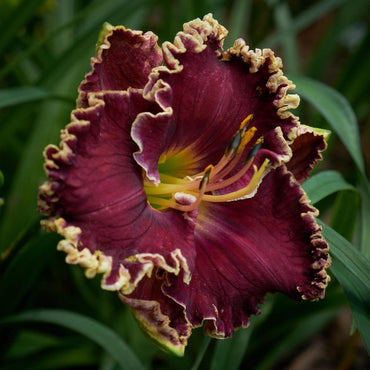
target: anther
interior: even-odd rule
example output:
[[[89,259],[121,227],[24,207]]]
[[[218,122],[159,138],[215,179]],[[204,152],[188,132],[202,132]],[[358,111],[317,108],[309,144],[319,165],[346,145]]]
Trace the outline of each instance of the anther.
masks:
[[[245,133],[245,129],[246,130],[248,126],[250,121],[254,118],[254,115],[253,114],[250,114],[241,122],[240,126],[240,130],[244,131]]]
[[[225,156],[233,156],[237,151],[241,143],[242,139],[242,131],[240,130],[239,129],[233,137],[225,151]]]
[[[199,190],[201,190],[205,188],[209,183],[211,174],[213,170],[214,166],[213,165],[209,165],[205,168],[204,172],[203,177],[199,184]]]
[[[263,141],[263,137],[260,137],[253,146],[249,152],[246,158],[245,157],[245,161],[247,161],[256,156],[258,152],[262,145]]]
[[[239,129],[233,137],[225,151],[225,156],[231,155],[232,157],[235,153],[239,154],[244,148],[246,144],[250,141],[257,129],[253,127],[247,130],[248,126],[250,122],[253,118],[253,114],[249,114],[241,123]]]
[[[253,126],[254,127],[252,127],[246,131],[242,137],[242,140],[240,145],[237,151],[237,154],[241,153],[248,143],[251,141],[255,134],[257,130],[257,128]]]

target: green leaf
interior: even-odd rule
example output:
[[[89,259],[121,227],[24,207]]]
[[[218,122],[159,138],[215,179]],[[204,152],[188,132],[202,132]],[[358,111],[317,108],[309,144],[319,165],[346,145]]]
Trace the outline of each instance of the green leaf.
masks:
[[[233,46],[231,45],[236,39],[241,37],[247,39],[246,30],[248,27],[249,21],[251,14],[252,1],[248,0],[237,0],[233,2],[230,14],[229,28],[229,32],[228,37],[226,40],[225,48]]]
[[[353,38],[352,28],[359,23],[361,24],[364,15],[369,13],[370,2],[367,0],[357,0],[353,1],[345,0],[336,11],[331,13],[331,20],[327,23],[327,27],[323,28],[319,38],[310,52],[305,61],[306,67],[306,74],[319,79],[324,79],[328,76],[328,72],[332,70],[332,66],[337,63],[338,57],[344,49],[350,46],[344,37],[346,33],[351,32],[350,38]],[[357,74],[359,70],[353,70],[351,74]],[[335,75],[340,70],[333,71]]]
[[[251,327],[244,329],[240,329],[235,332],[231,338],[217,341],[211,365],[211,370],[223,370],[221,369],[235,370],[239,369],[242,360],[250,338],[252,331]]]
[[[36,11],[45,0],[23,0],[13,11],[7,18],[6,20],[0,23],[0,55],[8,47],[17,36],[20,31],[25,24],[33,17]]]
[[[93,345],[88,346],[84,343],[75,343],[71,342],[57,348],[45,348],[34,354],[19,358],[13,358],[3,361],[1,369],[4,370],[14,370],[19,369],[36,370],[69,369],[79,369],[94,368],[99,361],[98,354]]]
[[[52,256],[56,254],[56,247],[50,247],[50,245],[56,245],[59,238],[56,235],[43,233],[32,238],[28,243],[23,243],[20,239],[20,247],[22,248],[9,263],[7,268],[0,266],[5,269],[2,272],[0,282],[0,302],[8,302],[0,305],[0,316],[9,315],[17,309],[19,304],[27,294],[30,296],[30,291],[39,277],[41,272],[49,262]],[[6,260],[1,262],[4,264],[11,258],[7,253],[14,254],[14,249],[17,249],[17,245],[14,245],[12,250],[5,252]]]
[[[4,177],[2,172],[1,171],[0,169],[0,188],[3,186],[4,182]],[[1,197],[0,200],[0,208],[4,203],[4,201]]]
[[[313,5],[307,9],[305,9],[292,20],[291,25],[290,32],[297,34],[301,31],[305,29],[317,21],[326,13],[336,8],[340,5],[347,0],[327,0],[325,1],[321,1]],[[279,45],[283,42],[283,34],[274,32],[273,34],[264,39],[261,45],[267,47],[271,47]]]
[[[319,220],[323,228],[323,233],[330,246],[333,263],[332,262],[331,270],[341,285],[348,299],[353,315],[356,324],[369,353],[370,353],[370,283],[370,261],[353,247],[349,242],[334,230]]]
[[[27,322],[41,322],[59,325],[77,332],[87,337],[98,344],[108,352],[120,365],[122,369],[133,370],[144,370],[144,368],[136,356],[127,345],[113,330],[91,318],[80,314],[64,310],[44,309],[46,310],[32,310],[23,312],[0,320],[0,325],[6,325]]]
[[[280,340],[273,346],[267,349],[266,350],[263,357],[259,361],[258,366],[254,367],[255,370],[262,370],[274,368],[274,365],[285,356],[291,353],[310,338],[312,337],[330,322],[338,313],[338,308],[334,307],[323,310],[315,311],[306,315],[305,317],[301,317],[296,321],[294,326],[280,337]]]
[[[366,177],[362,174],[360,174],[359,190],[361,197],[361,205],[359,223],[358,233],[355,235],[357,243],[356,244],[368,259],[370,259],[370,206],[370,185]]]
[[[318,81],[304,77],[298,76],[290,76],[296,85],[296,90],[299,95],[310,102],[318,109],[328,122],[346,147],[360,171],[363,173],[365,172],[358,127],[356,118],[351,107],[348,102],[340,93],[328,86]]]
[[[12,343],[7,353],[7,358],[13,359],[28,356],[41,351],[45,349],[45,348],[49,349],[54,348],[63,345],[63,340],[58,336],[31,330],[25,330],[18,334],[16,338]]]
[[[348,240],[351,240],[354,231],[355,225],[358,219],[360,207],[360,196],[358,192],[348,191],[343,191],[337,195],[334,205],[331,211],[331,215],[330,226]]]
[[[357,191],[354,187],[345,181],[342,176],[339,172],[330,170],[319,173],[309,178],[302,186],[308,195],[312,203],[314,204],[328,196],[336,192],[343,190],[350,190]]]
[[[292,20],[288,3],[286,2],[278,2],[274,9],[274,13],[275,21],[277,25],[277,29],[282,41],[282,48],[284,56],[284,62],[287,68],[288,72],[296,74],[299,73],[299,56],[296,35],[292,30]]]
[[[58,96],[44,88],[33,86],[22,86],[24,87],[19,87],[0,90],[0,109],[6,107],[24,103],[36,101],[38,100],[53,99],[57,98],[69,102],[74,103],[73,99],[66,97]]]
[[[205,337],[204,338],[202,344],[199,350],[198,351],[196,359],[191,369],[192,370],[197,370],[199,367],[203,359],[205,353],[211,341],[211,337],[207,336]]]
[[[211,370],[222,370],[227,368],[229,370],[235,369],[236,370],[240,368],[242,362],[246,352],[249,348],[250,343],[250,339],[254,332],[259,326],[264,324],[269,317],[274,307],[274,297],[270,296],[267,296],[263,305],[261,308],[261,313],[257,316],[250,317],[250,322],[247,328],[237,330],[231,338],[217,341],[214,352],[211,364]]]

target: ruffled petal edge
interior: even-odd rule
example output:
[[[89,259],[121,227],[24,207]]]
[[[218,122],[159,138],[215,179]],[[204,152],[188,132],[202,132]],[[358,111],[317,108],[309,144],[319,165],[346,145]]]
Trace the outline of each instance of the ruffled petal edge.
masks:
[[[188,284],[191,278],[191,273],[186,259],[182,254],[180,249],[176,249],[170,253],[173,264],[169,264],[162,255],[157,254],[143,253],[130,256],[124,261],[131,262],[139,262],[141,266],[140,272],[132,279],[129,269],[121,264],[119,270],[119,279],[113,284],[109,284],[108,279],[112,270],[112,257],[105,255],[102,251],[98,250],[93,254],[88,248],[79,249],[79,239],[82,232],[80,228],[69,224],[61,217],[41,221],[41,225],[44,230],[50,232],[56,232],[64,238],[58,244],[57,249],[66,253],[66,263],[75,265],[79,265],[85,269],[85,277],[92,279],[98,274],[103,274],[101,285],[102,289],[112,291],[119,291],[123,294],[131,294],[135,289],[138,283],[146,276],[150,279],[155,268],[159,268],[176,276],[182,273],[184,283]]]
[[[134,299],[126,297],[119,293],[119,297],[123,303],[127,304],[131,309],[132,313],[139,325],[147,335],[158,347],[167,352],[169,352],[178,356],[183,356],[187,345],[188,338],[190,337],[192,330],[189,324],[187,333],[180,335],[176,329],[170,326],[170,320],[168,316],[164,315],[161,311],[161,307],[159,302],[155,301]]]
[[[82,232],[81,228],[69,222],[59,214],[58,207],[59,199],[58,195],[59,179],[53,179],[51,173],[63,167],[72,166],[75,153],[77,138],[71,131],[85,128],[91,125],[89,121],[78,119],[78,112],[97,112],[104,107],[105,102],[102,98],[103,92],[89,95],[89,107],[75,109],[71,115],[71,123],[61,131],[61,138],[60,147],[53,145],[47,146],[44,152],[45,162],[45,171],[49,180],[45,182],[39,187],[38,204],[38,211],[47,216],[55,216],[41,221],[42,228],[49,232],[56,232],[64,238],[58,244],[57,249],[66,253],[66,262],[70,264],[77,264],[84,268],[86,277],[92,278],[99,274],[103,274],[101,285],[102,289],[113,291],[120,291],[124,294],[131,294],[135,289],[137,284],[146,276],[151,278],[154,268],[159,268],[171,274],[177,275],[181,273],[184,283],[188,284],[191,278],[191,267],[179,248],[172,250],[166,258],[158,253],[137,253],[129,256],[123,260],[118,269],[118,278],[113,282],[109,282],[113,266],[112,257],[97,249],[94,253],[80,243]],[[128,96],[132,94],[142,94],[134,88],[127,91],[107,93],[113,95]],[[134,276],[130,272],[129,265],[141,265],[135,272]]]
[[[106,54],[110,52],[111,44],[110,38],[119,33],[129,40],[129,45],[133,48],[137,48],[140,44],[140,51],[146,55],[147,57],[136,76],[134,76],[134,86],[132,81],[125,81],[127,86],[117,87],[119,86],[111,87],[104,90],[127,90],[128,87],[135,88],[143,88],[145,85],[144,80],[147,80],[152,68],[162,63],[162,49],[157,45],[158,37],[150,31],[146,32],[128,29],[123,26],[113,26],[106,22],[99,34],[96,50],[96,56],[91,58],[91,71],[85,75],[85,78],[80,85],[78,89],[79,94],[77,100],[77,107],[87,107],[89,103],[89,93],[99,92],[103,91],[97,86],[101,83],[99,74],[100,69],[106,58]],[[122,71],[118,71],[118,74],[115,76],[118,81],[120,76],[122,77]]]
[[[321,153],[327,149],[327,141],[330,135],[330,131],[311,127],[304,125],[299,125],[297,132],[297,136],[291,146],[293,154],[289,162],[286,164],[289,171],[291,171],[299,183],[303,183],[308,177],[315,164],[322,159]]]
[[[244,40],[240,38],[234,42],[233,46],[221,54],[221,61],[228,61],[235,57],[239,58],[249,65],[249,72],[254,73],[258,72],[261,66],[265,65],[268,60],[268,69],[270,76],[266,85],[270,92],[276,94],[276,99],[272,102],[277,109],[278,116],[282,119],[286,119],[291,118],[293,123],[299,125],[299,118],[289,111],[295,109],[299,106],[300,100],[299,95],[287,93],[291,90],[295,89],[295,84],[286,77],[282,71],[283,64],[281,58],[276,56],[272,50],[268,48],[251,50]],[[284,133],[289,145],[297,137],[297,127]]]

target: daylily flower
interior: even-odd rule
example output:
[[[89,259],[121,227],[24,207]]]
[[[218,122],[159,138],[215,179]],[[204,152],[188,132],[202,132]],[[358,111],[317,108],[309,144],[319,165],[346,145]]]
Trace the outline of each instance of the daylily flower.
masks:
[[[315,220],[317,212],[300,186],[326,147],[324,134],[300,123],[290,111],[298,106],[299,96],[287,93],[295,87],[282,73],[282,62],[270,49],[252,51],[241,38],[229,49],[223,52],[222,45],[228,31],[209,15],[185,24],[172,43],[166,42],[159,48],[155,34],[106,25],[100,37],[97,54],[92,60],[92,69],[80,86],[77,109],[72,112],[71,122],[61,133],[60,147],[48,146],[44,151],[47,180],[40,188],[39,210],[50,217],[41,223],[46,230],[58,232],[63,238],[57,248],[67,253],[66,262],[83,266],[89,279],[101,272],[103,289],[117,291],[121,300],[129,306],[142,327],[157,344],[177,354],[182,354],[192,329],[204,325],[205,332],[214,337],[230,337],[236,328],[248,326],[249,316],[259,313],[259,305],[267,293],[281,292],[296,300],[322,298],[329,279],[326,270],[330,264],[327,245]]]

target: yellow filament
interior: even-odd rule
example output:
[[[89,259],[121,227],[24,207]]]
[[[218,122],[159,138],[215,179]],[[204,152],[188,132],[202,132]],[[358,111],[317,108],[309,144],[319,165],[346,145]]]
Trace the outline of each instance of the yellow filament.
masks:
[[[150,197],[150,196],[147,198],[150,204],[160,205],[161,206],[165,208],[172,208],[181,211],[185,212],[189,212],[193,210],[198,206],[202,199],[206,187],[204,186],[200,191],[197,198],[196,199],[192,204],[188,205],[182,205],[176,202],[176,200],[172,198],[171,200],[167,199],[154,197]]]
[[[203,175],[201,179],[192,181],[190,180],[183,180],[183,182],[175,184],[160,183],[157,187],[155,186],[146,186],[145,189],[147,195],[152,195],[169,194],[197,189],[199,186],[203,186],[202,182],[205,182],[206,186],[209,182],[210,178],[213,171],[214,167],[213,165],[208,165],[203,172]],[[169,180],[181,180],[183,179],[178,179],[174,177],[165,175],[164,176],[160,175],[162,180],[165,176]]]
[[[185,184],[189,182],[187,179],[180,178],[169,175],[164,174],[160,174],[161,181],[177,184]]]
[[[149,186],[145,187],[146,194],[150,195],[151,194],[169,194],[177,192],[181,192],[187,190],[192,190],[197,189],[199,182],[200,181],[196,181],[192,182],[188,181],[187,183],[179,184],[174,184],[160,183],[157,187],[155,186]]]
[[[151,197],[150,194],[156,194],[152,190],[161,190],[160,187],[152,189],[150,189],[151,191],[147,199],[148,199],[149,203],[157,205],[164,207],[170,207],[181,211],[188,212],[194,210],[200,203],[209,182],[214,166],[209,164],[204,171],[203,176],[200,182],[195,182],[187,184],[188,185],[193,185],[193,189],[197,183],[200,183],[199,193],[186,193],[194,196],[198,195],[196,201],[189,205],[182,205],[176,202],[176,200],[172,198],[171,200],[163,198]],[[179,192],[184,192],[186,185],[177,185],[173,185],[173,187],[177,187]],[[167,188],[171,188],[171,184],[166,184]],[[168,193],[167,191],[162,194]]]
[[[147,199],[151,205],[158,205],[163,207],[164,208],[176,208],[177,203],[173,200],[166,199],[162,198],[148,196]]]
[[[225,202],[239,199],[244,197],[252,193],[255,189],[266,168],[269,163],[269,159],[266,159],[258,170],[256,165],[253,166],[254,170],[254,173],[251,180],[248,185],[244,188],[237,191],[226,194],[220,195],[203,195],[203,200],[210,202]]]

